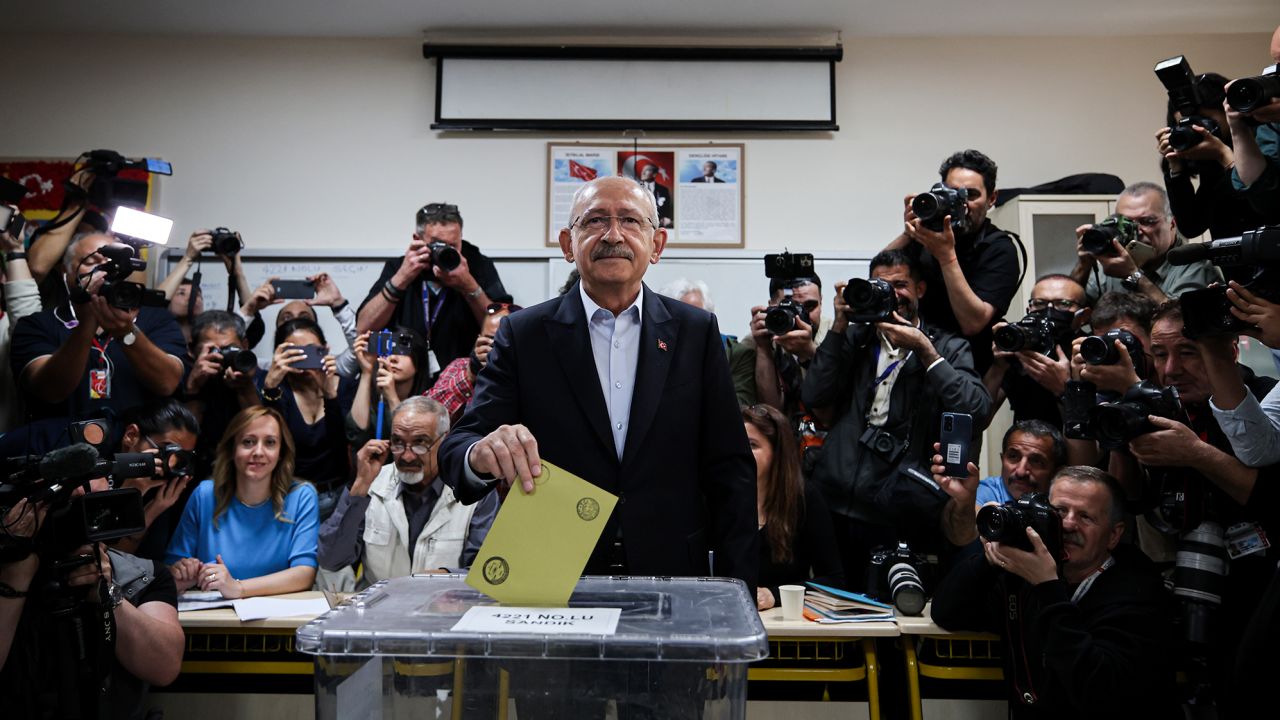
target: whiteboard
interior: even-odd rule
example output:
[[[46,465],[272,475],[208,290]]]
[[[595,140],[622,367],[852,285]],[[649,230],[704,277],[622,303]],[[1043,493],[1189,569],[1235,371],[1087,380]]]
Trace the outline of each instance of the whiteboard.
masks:
[[[674,249],[666,252],[659,263],[649,268],[644,281],[654,291],[679,278],[705,281],[710,289],[722,333],[744,337],[748,334],[750,308],[768,300],[768,281],[763,272],[763,253],[739,250],[714,250]],[[355,310],[377,281],[391,252],[378,256],[357,251],[330,251],[327,257],[290,250],[259,249],[242,255],[246,277],[252,290],[273,276],[285,279],[300,279],[323,272],[328,272]],[[532,250],[483,250],[493,260],[505,287],[519,305],[529,306],[553,297],[573,268],[553,248]],[[815,253],[815,267],[824,284],[824,316],[831,316],[834,283],[854,277],[866,277],[869,257],[845,253]],[[204,256],[201,285],[206,309],[224,309],[227,295],[227,276],[219,258]],[[335,356],[348,346],[340,328],[327,308],[318,308],[317,317]],[[271,341],[280,304],[262,311],[268,331],[254,350],[261,359],[272,354]],[[181,256],[181,249],[171,249],[161,265],[167,273]]]

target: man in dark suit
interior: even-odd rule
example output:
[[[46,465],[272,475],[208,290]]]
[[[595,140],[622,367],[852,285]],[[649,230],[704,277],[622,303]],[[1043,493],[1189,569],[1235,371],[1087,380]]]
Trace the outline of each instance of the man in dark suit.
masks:
[[[650,291],[641,283],[648,264],[657,263],[667,241],[651,196],[631,178],[605,177],[583,185],[574,198],[571,224],[558,237],[566,260],[576,263],[582,281],[565,295],[511,315],[500,325],[485,369],[479,374],[472,405],[440,448],[441,475],[463,503],[475,502],[499,482],[519,483],[523,492],[532,492],[542,457],[620,497],[617,506],[587,565],[586,573],[692,576],[714,574],[740,578],[754,588],[757,571],[754,465],[740,417],[714,315]]]
[[[722,183],[725,181],[715,176],[718,168],[717,164],[713,161],[708,160],[704,162],[702,167],[703,175],[690,181],[697,183]]]
[[[656,207],[658,226],[664,229],[673,227],[673,209],[670,189],[657,180],[658,166],[652,163],[644,166],[640,173],[639,182],[642,187],[652,193]]]

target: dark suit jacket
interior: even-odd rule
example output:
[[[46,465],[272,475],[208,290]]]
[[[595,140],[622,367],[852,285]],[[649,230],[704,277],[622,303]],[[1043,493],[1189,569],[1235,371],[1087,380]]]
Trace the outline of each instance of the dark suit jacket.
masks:
[[[669,220],[673,220],[673,210],[670,189],[666,187],[661,183],[655,181],[653,191],[660,221],[664,219]]]
[[[709,178],[705,176],[700,176],[689,181],[695,183],[723,183],[724,181],[718,177],[712,176]]]
[[[619,463],[594,362],[582,300],[576,286],[563,296],[523,310],[503,319],[486,366],[478,376],[472,403],[456,428],[443,441],[439,455],[441,475],[463,503],[475,502],[493,487],[467,480],[464,468],[469,447],[502,424],[525,424],[537,440],[541,457],[620,497],[618,503],[586,570],[588,575],[607,572],[607,548],[621,529],[630,573],[640,575],[700,576],[709,574],[707,550],[715,550],[715,574],[740,578],[754,589],[758,569],[754,468],[714,316],[645,288],[636,379],[624,456]]]

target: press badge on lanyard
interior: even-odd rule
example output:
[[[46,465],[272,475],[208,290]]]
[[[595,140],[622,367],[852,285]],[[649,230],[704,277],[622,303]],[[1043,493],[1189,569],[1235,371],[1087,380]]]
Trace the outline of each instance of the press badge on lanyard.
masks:
[[[94,400],[109,400],[111,396],[111,377],[110,364],[105,351],[111,340],[107,340],[107,345],[101,345],[96,338],[93,342],[93,347],[97,352],[103,367],[89,369],[89,399]]]

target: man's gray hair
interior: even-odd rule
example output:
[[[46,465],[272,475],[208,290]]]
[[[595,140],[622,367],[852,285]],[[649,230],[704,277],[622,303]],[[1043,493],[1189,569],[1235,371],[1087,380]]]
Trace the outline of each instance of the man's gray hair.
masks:
[[[1102,485],[1107,489],[1109,497],[1109,523],[1113,526],[1125,521],[1125,511],[1124,507],[1125,495],[1123,490],[1116,479],[1108,473],[1092,466],[1075,465],[1062,467],[1054,476],[1051,485],[1063,480],[1081,483],[1093,483]]]
[[[77,273],[74,261],[75,252],[78,245],[82,240],[90,236],[105,234],[95,230],[76,233],[68,244],[63,254],[62,263],[65,271],[68,276],[74,279]]]
[[[1165,219],[1173,216],[1168,195],[1164,187],[1156,183],[1145,181],[1140,181],[1127,186],[1120,194],[1121,196],[1140,197],[1149,193],[1154,193],[1158,195],[1161,200],[1164,215]]]
[[[678,300],[682,300],[684,295],[694,292],[700,294],[703,300],[703,309],[709,312],[714,312],[714,305],[707,284],[700,280],[690,280],[686,278],[680,278],[669,283],[659,290],[659,294]]]
[[[654,194],[638,181],[629,177],[619,175],[617,176],[606,176],[582,183],[572,196],[571,211],[577,208],[583,196],[599,182],[611,180],[620,180],[631,184],[633,189],[642,193],[649,203],[650,209],[647,216],[654,230],[660,227],[657,210],[657,202]],[[571,217],[569,222],[573,222],[576,218]]]
[[[393,422],[401,414],[405,412],[416,414],[434,414],[437,419],[437,425],[436,432],[438,437],[448,433],[450,425],[449,413],[443,405],[434,399],[424,396],[413,396],[400,403],[393,412],[391,418]]]

